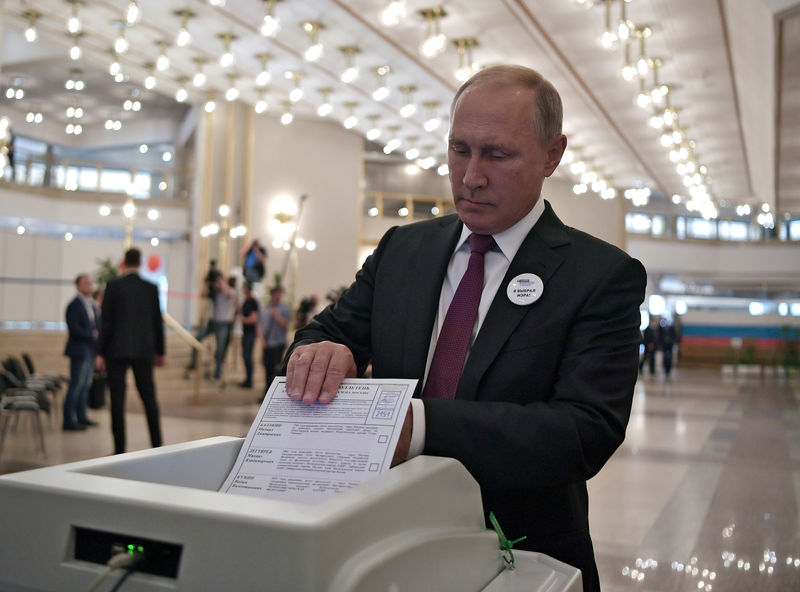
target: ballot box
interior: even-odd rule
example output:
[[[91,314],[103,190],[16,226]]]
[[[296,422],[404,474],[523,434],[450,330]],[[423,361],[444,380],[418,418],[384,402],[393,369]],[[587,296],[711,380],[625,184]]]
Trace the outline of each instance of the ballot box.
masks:
[[[405,592],[425,590],[511,592],[551,591],[581,591],[580,571],[538,553],[515,552],[517,568],[505,569],[495,532],[485,529],[478,485],[459,461],[435,457],[418,457],[341,494],[317,504],[301,504],[218,492],[242,445],[242,438],[219,437],[0,476],[0,590],[10,592],[88,590],[102,573],[110,556],[127,548],[147,558],[121,585],[120,592],[155,591]],[[110,590],[121,576],[118,569],[97,590]]]

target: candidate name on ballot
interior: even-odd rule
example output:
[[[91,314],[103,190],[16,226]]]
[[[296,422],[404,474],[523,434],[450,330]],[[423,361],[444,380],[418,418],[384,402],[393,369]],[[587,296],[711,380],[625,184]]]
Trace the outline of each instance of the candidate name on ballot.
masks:
[[[310,503],[319,502],[388,470],[417,381],[401,379],[382,380],[362,379],[345,379],[331,403],[309,405],[290,399],[285,391],[285,378],[279,376],[272,383],[243,444],[235,463],[220,491],[267,498]]]

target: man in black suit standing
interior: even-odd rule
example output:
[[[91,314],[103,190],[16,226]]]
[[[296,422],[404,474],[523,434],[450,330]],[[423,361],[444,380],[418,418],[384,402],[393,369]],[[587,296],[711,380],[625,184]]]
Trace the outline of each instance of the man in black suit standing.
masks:
[[[90,275],[81,272],[75,279],[77,293],[67,307],[65,315],[68,331],[68,338],[64,354],[70,358],[70,380],[63,408],[63,431],[80,431],[97,424],[87,418],[88,393],[92,382],[98,335],[98,317],[92,297],[94,287]]]
[[[136,386],[145,409],[152,447],[159,447],[162,442],[159,414],[153,375],[153,366],[163,366],[165,350],[164,330],[157,289],[155,285],[139,277],[138,272],[141,262],[141,252],[137,249],[129,249],[124,255],[124,276],[107,283],[102,306],[102,321],[99,346],[98,366],[107,370],[111,404],[112,431],[114,439],[115,455],[126,451],[125,412],[126,374],[128,367],[133,369]]]
[[[483,69],[460,87],[453,101],[448,146],[449,175],[457,214],[389,229],[337,303],[327,308],[296,334],[287,362],[287,392],[291,398],[309,403],[331,401],[342,378],[355,376],[371,364],[374,378],[418,378],[422,387],[414,395],[394,459],[395,464],[420,453],[458,458],[480,484],[485,514],[492,510],[510,539],[528,536],[517,547],[546,554],[581,569],[584,591],[599,591],[599,580],[589,531],[587,481],[599,471],[624,438],[638,372],[639,318],[647,276],[641,264],[619,249],[562,223],[540,195],[544,179],[555,172],[568,142],[561,131],[562,105],[556,89],[536,72],[516,65]]]

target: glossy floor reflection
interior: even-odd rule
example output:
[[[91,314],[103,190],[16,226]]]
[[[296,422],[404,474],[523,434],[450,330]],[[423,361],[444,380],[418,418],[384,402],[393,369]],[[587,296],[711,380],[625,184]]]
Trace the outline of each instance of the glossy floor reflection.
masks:
[[[775,377],[728,377],[716,370],[677,370],[669,382],[660,377],[643,377],[637,385],[634,407],[625,442],[597,477],[589,482],[591,527],[604,592],[641,591],[800,591],[800,418],[797,407],[800,380]],[[258,390],[242,390],[230,385],[224,390],[207,390],[199,402],[180,390],[182,378],[157,373],[165,445],[217,435],[244,435],[256,413]],[[33,437],[31,423],[23,421],[7,438],[0,462],[1,473],[107,455],[113,450],[107,409],[89,412],[100,425],[79,433],[63,433],[52,421],[45,429],[47,458],[43,458]],[[130,451],[149,446],[145,419],[134,390],[129,393],[127,420]]]
[[[800,526],[797,519],[800,502],[800,416],[796,405],[800,381],[771,376],[738,377],[708,370],[678,370],[670,381],[649,376],[639,381],[626,441],[599,475],[589,482],[591,527],[604,591],[800,591]]]

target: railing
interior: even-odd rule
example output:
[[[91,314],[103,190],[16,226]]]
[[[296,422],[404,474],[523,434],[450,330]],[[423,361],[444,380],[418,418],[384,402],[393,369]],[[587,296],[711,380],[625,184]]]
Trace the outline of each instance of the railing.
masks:
[[[709,220],[685,214],[630,210],[625,213],[626,232],[631,236],[650,237],[659,239],[731,242],[760,243],[795,243],[800,241],[800,217],[785,217],[779,220],[777,228],[769,229],[759,225],[754,218],[740,217],[734,220],[729,219]],[[364,193],[365,197],[363,215],[372,218],[402,218],[410,221],[444,215],[455,211],[450,198],[443,197],[371,190]]]
[[[69,192],[76,191],[114,193],[133,196],[135,198],[186,198],[188,194],[188,171],[179,167],[152,165],[137,168],[81,159],[58,159],[30,155],[22,162],[16,162],[13,171],[12,181],[20,185],[51,188]]]
[[[199,357],[203,351],[203,345],[173,317],[165,312],[162,316],[165,324],[175,332],[179,338],[196,351]],[[200,399],[199,390],[200,392],[200,372],[201,364],[196,364],[194,371],[194,375],[192,384],[193,398],[193,403],[198,404]]]

